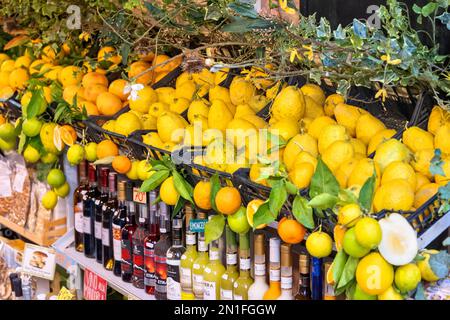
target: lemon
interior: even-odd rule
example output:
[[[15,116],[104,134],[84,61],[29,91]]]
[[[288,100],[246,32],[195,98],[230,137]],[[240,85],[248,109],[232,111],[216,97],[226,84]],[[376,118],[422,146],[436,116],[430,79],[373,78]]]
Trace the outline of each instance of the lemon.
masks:
[[[311,163],[305,162],[300,162],[302,163],[297,163],[294,168],[289,174],[289,180],[299,189],[307,188],[310,184],[312,177],[314,173],[314,167]]]
[[[389,210],[397,210],[408,211],[412,208],[414,201],[414,190],[411,186],[406,180],[402,179],[394,179],[382,185],[375,193],[373,204],[376,211],[380,211],[384,209]]]
[[[373,160],[368,158],[363,158],[365,159],[360,159],[354,168],[348,179],[348,186],[356,185],[363,186],[366,181],[371,177],[372,177],[375,172],[376,178],[375,186],[378,187],[380,182],[380,171],[379,167]]]
[[[25,119],[22,124],[22,130],[25,135],[29,137],[33,137],[39,135],[42,126],[42,122],[39,119],[35,118],[31,118],[33,119]]]
[[[174,183],[173,176],[172,176],[168,178],[161,184],[160,191],[160,196],[162,201],[168,205],[175,205],[178,201],[180,195],[176,189]]]
[[[334,110],[334,114],[338,124],[344,126],[352,137],[356,137],[356,128],[358,121],[359,117],[368,112],[364,110],[355,106],[350,105],[343,103],[336,105]]]
[[[335,108],[338,104],[344,103],[345,101],[344,97],[338,94],[332,94],[326,98],[324,105],[324,110],[326,115],[330,117],[334,116],[334,112]]]
[[[378,146],[382,143],[388,140],[393,137],[396,133],[397,132],[393,129],[384,129],[375,134],[370,140],[368,144],[367,150],[367,154],[368,156],[375,152]]]
[[[0,138],[0,150],[5,151],[10,151],[14,149],[16,145],[16,141],[14,139],[12,140],[5,140]]]
[[[391,163],[396,161],[400,161],[409,162],[412,155],[410,150],[403,144],[399,141],[395,139],[390,139],[380,144],[377,148],[375,156],[374,155],[374,160],[380,167],[381,173],[383,173],[386,167]]]
[[[300,128],[298,122],[292,120],[286,119],[284,119],[276,122],[270,125],[269,130],[270,133],[281,136],[285,141],[287,141],[296,135],[300,132]]]
[[[258,112],[263,109],[267,104],[268,106],[269,100],[263,95],[254,95],[250,100],[248,103],[248,105],[252,108],[254,112]]]
[[[255,115],[255,111],[247,104],[241,104],[236,107],[236,111],[234,115],[234,117],[235,119],[240,118],[246,115]]]
[[[179,114],[183,113],[184,111],[188,109],[190,102],[190,101],[184,98],[176,98],[169,106],[169,110],[173,112],[175,112]]]
[[[67,152],[67,158],[69,162],[72,166],[78,165],[84,159],[85,153],[84,147],[78,144],[73,144],[75,145],[70,146]]]
[[[171,87],[162,87],[155,89],[155,93],[156,92],[158,97],[158,101],[164,103],[168,105],[172,104],[175,100],[174,95],[175,97],[175,89]]]
[[[186,81],[176,86],[176,90],[175,97],[178,98],[183,98],[188,100],[192,100],[197,89],[196,84],[191,80],[186,80]]]
[[[334,142],[326,149],[322,155],[322,159],[324,162],[332,172],[335,172],[340,165],[346,161],[351,160],[354,156],[354,149],[350,141],[344,141],[340,140]]]
[[[305,103],[305,111],[303,117],[305,118],[314,119],[318,117],[324,116],[325,114],[323,110],[323,107],[315,101],[310,97],[305,95],[304,99]]]
[[[437,106],[434,106],[431,112],[428,120],[427,131],[435,135],[440,127],[444,126],[446,123],[450,123],[450,113],[439,106],[435,105]]]
[[[93,162],[97,160],[97,145],[95,142],[91,142],[87,144],[86,144],[84,148],[86,160],[90,161],[88,162]]]
[[[51,187],[56,188],[57,188],[63,185],[66,181],[66,180],[65,176],[62,170],[58,169],[51,169],[48,174],[47,177],[47,182]]]
[[[159,136],[163,142],[170,142],[177,143],[181,142],[184,136],[184,129],[188,124],[185,119],[178,114],[170,111],[166,111],[157,118],[157,129]]]
[[[215,100],[220,100],[227,104],[231,104],[232,103],[231,101],[229,89],[219,86],[215,86],[209,89],[209,101],[212,102]]]
[[[377,220],[373,218],[369,217],[364,217],[358,221],[355,226],[355,238],[359,244],[366,248],[373,249],[377,247],[381,240],[382,235],[381,228]]]
[[[152,167],[147,161],[148,160],[140,160],[138,164],[136,169],[138,178],[143,181],[149,179],[152,175],[154,172],[155,171],[151,171]]]
[[[158,98],[158,96],[156,92],[151,87],[145,86],[144,88],[138,91],[136,99],[131,98],[129,101],[129,105],[131,110],[133,110],[138,111],[142,113],[148,113],[149,108],[152,103],[157,102]]]
[[[380,120],[368,113],[359,117],[356,126],[356,137],[362,141],[367,145],[370,141],[377,133],[386,129],[385,125]]]
[[[229,89],[231,102],[235,105],[245,104],[249,102],[252,96],[255,95],[256,89],[252,83],[248,81],[241,77],[235,77],[232,82]]]
[[[281,92],[277,95],[271,108],[272,116],[275,120],[289,119],[295,121],[299,121],[304,115],[306,107],[305,100],[302,92],[294,86],[289,86],[279,91]]]
[[[196,99],[190,103],[187,114],[189,122],[192,123],[194,120],[195,116],[201,116],[208,117],[209,110],[209,106],[206,100],[202,99]]]
[[[328,147],[334,142],[339,141],[350,140],[350,138],[345,127],[337,124],[332,124],[324,127],[319,135],[318,142],[318,150],[320,154],[323,154]]]
[[[116,126],[116,120],[110,120],[106,121],[102,126],[102,130],[103,129],[110,132],[115,132]]]
[[[450,138],[449,140],[450,134],[450,122],[447,123],[447,124],[440,127],[436,132],[436,134],[434,138],[434,144],[436,149],[440,149],[444,154],[450,154]]]
[[[300,88],[300,89],[305,97],[307,97],[311,99],[317,104],[320,106],[323,106],[325,102],[326,98],[325,94],[321,87],[315,84],[309,83],[304,85]]]
[[[135,180],[139,179],[138,173],[138,169],[139,161],[135,160],[134,159],[131,163],[131,167],[129,171],[126,174],[127,178],[131,180]]]
[[[60,152],[61,151],[56,148],[54,141],[54,135],[55,129],[58,125],[55,123],[44,123],[41,128],[40,133],[40,138],[45,150],[52,153],[59,154]]]
[[[354,169],[358,163],[358,160],[353,158],[346,161],[341,164],[335,172],[335,176],[339,183],[342,188],[346,188],[350,185],[348,185],[348,180]]]
[[[425,258],[424,260],[420,260],[416,263],[421,273],[421,278],[429,282],[434,282],[438,280],[439,280],[439,278],[433,271],[429,263],[430,256],[439,253],[439,251],[435,250],[426,250],[420,253]]]
[[[403,142],[408,148],[414,152],[424,149],[434,149],[434,140],[432,134],[416,126],[412,126],[407,129],[403,132]],[[442,150],[444,153],[446,152]]]
[[[239,234],[243,234],[247,233],[250,229],[250,225],[247,219],[246,211],[245,207],[241,206],[236,213],[227,216],[227,221],[229,226],[232,231]]]
[[[11,140],[16,137],[15,133],[15,129],[14,125],[8,122],[5,123],[1,125],[0,126],[0,138],[6,140]]]
[[[44,208],[48,210],[52,210],[56,205],[58,200],[58,197],[55,191],[51,190],[49,190],[43,196],[41,201]]]
[[[25,149],[23,154],[24,158],[27,163],[36,163],[40,158],[40,154],[38,150],[32,146],[30,145],[28,145]]]
[[[142,128],[142,124],[139,117],[135,114],[131,112],[127,112],[123,114],[122,114],[116,119],[115,128],[115,132],[122,135],[127,136],[131,134],[133,132],[137,130],[141,130]]]
[[[378,300],[403,300],[403,299],[402,295],[395,290],[391,285],[387,290],[382,293],[378,295]]]
[[[411,162],[411,164],[415,171],[422,174],[426,177],[428,178],[432,178],[432,175],[429,169],[431,161],[434,156],[434,149],[422,149],[414,153],[413,158]]]
[[[70,191],[70,187],[68,183],[66,181],[63,185],[58,188],[55,188],[54,190],[57,195],[62,198],[64,198],[68,195]]]
[[[312,232],[308,237],[306,241],[306,248],[309,254],[314,257],[319,258],[327,257],[331,254],[332,250],[332,238],[326,233],[321,231]]]
[[[41,161],[46,164],[50,164],[54,163],[58,160],[58,156],[53,153],[48,152],[43,156],[41,157]]]
[[[362,214],[362,212],[358,204],[349,204],[339,208],[338,215],[338,223],[345,226],[349,227],[353,227],[358,221]]]
[[[303,151],[299,153],[295,159],[293,167],[295,168],[297,166],[301,163],[305,163],[304,162],[312,164],[315,172],[317,166],[318,160],[309,153],[305,151]]]
[[[358,284],[356,284],[355,291],[354,291],[352,299],[355,300],[377,300],[377,296],[375,295],[370,295],[364,292]]]
[[[292,170],[296,157],[303,151],[310,153],[314,157],[318,157],[317,140],[313,137],[306,133],[298,134],[291,139],[290,139],[285,148],[283,155],[283,160],[288,170]]]
[[[382,176],[381,183],[383,185],[390,181],[397,179],[403,179],[407,181],[411,186],[415,190],[417,182],[415,172],[411,165],[400,161],[396,161],[389,164],[384,171]]]
[[[377,252],[373,252],[362,258],[357,265],[356,276],[357,283],[363,292],[370,295],[379,295],[386,291],[392,284],[394,280],[394,268]]]
[[[233,121],[233,115],[228,108],[224,102],[220,100],[214,100],[212,103],[210,108],[208,112],[208,128],[217,129],[223,131],[227,128],[229,122]]]
[[[346,253],[350,256],[356,258],[360,258],[366,255],[370,252],[370,249],[363,246],[356,240],[355,232],[355,228],[351,228],[345,232],[343,240],[343,248]]]
[[[401,266],[396,269],[394,279],[396,287],[402,292],[406,293],[415,289],[421,280],[421,272],[418,266],[414,263],[411,263]]]
[[[170,106],[168,104],[161,102],[155,102],[151,104],[149,110],[149,115],[150,115],[156,118],[162,114],[163,112],[168,111],[170,110]]]
[[[315,138],[318,139],[323,128],[327,126],[328,125],[336,124],[335,120],[328,116],[321,116],[316,118],[311,122],[311,123],[308,128],[308,133]]]
[[[163,143],[157,132],[150,132],[142,136],[143,142],[148,145],[153,146],[160,148],[163,144]]]

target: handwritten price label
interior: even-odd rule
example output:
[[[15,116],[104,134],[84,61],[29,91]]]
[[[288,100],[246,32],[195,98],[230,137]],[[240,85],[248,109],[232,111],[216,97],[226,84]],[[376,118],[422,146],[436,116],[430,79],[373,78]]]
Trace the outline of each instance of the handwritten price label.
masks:
[[[84,299],[89,300],[106,300],[107,284],[106,280],[102,278],[93,272],[86,268],[84,274],[84,286],[83,291]]]
[[[134,188],[133,191],[133,201],[137,203],[143,204],[147,204],[147,194],[148,193],[139,191],[139,188]]]

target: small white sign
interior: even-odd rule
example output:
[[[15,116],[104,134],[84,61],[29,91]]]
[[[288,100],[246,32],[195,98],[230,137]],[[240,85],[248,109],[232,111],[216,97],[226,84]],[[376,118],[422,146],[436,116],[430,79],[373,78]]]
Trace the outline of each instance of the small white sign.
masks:
[[[25,245],[23,261],[22,266],[24,272],[34,276],[50,280],[53,280],[55,272],[56,262],[56,251],[52,248],[43,247],[27,243]]]

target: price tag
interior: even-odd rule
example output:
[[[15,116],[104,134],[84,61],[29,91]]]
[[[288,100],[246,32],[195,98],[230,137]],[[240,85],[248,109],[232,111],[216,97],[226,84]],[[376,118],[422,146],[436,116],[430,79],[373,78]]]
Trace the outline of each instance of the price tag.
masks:
[[[30,244],[25,244],[23,262],[22,266],[24,272],[34,276],[50,280],[53,280],[55,272],[56,262],[56,252],[54,249]]]
[[[102,278],[93,272],[86,268],[84,272],[84,278],[83,295],[86,300],[106,300],[107,284],[106,280]]]
[[[191,219],[189,225],[189,230],[192,232],[204,232],[205,225],[208,220],[206,219]]]
[[[147,194],[146,192],[142,192],[138,189],[140,188],[133,188],[133,201],[137,203],[143,204],[147,204]]]

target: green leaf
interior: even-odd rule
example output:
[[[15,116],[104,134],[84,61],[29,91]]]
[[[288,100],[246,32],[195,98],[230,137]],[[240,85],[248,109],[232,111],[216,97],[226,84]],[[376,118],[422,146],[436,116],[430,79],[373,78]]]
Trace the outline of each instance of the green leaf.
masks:
[[[412,8],[413,11],[417,14],[422,14],[422,8],[420,7],[416,4],[414,4]]]
[[[273,214],[277,216],[281,210],[281,209],[283,205],[287,199],[287,193],[286,188],[284,182],[284,180],[277,180],[277,181],[272,187],[269,197],[269,207],[270,211]]]
[[[431,15],[436,10],[438,6],[437,3],[433,2],[429,2],[428,4],[423,7],[422,6],[421,14],[425,17],[427,17]]]
[[[422,282],[419,282],[418,287],[417,285],[416,291],[414,297],[415,300],[427,300],[425,295],[425,291]]]
[[[23,152],[25,144],[26,144],[27,140],[27,137],[22,131],[19,136],[18,151],[19,155],[20,154]]]
[[[205,243],[208,244],[212,241],[219,239],[222,235],[225,224],[225,219],[223,215],[219,214],[218,215],[214,215],[205,225]]]
[[[297,195],[294,199],[292,207],[292,212],[296,220],[304,226],[309,229],[314,229],[315,225],[313,217],[313,211],[312,207],[308,205],[308,200],[305,198],[299,195]]]
[[[214,210],[214,211],[218,212],[217,207],[215,201],[216,196],[221,187],[221,186],[218,174],[216,173],[210,178],[211,188],[211,193],[210,198],[211,206]]]
[[[358,199],[357,198],[353,192],[347,189],[341,189],[339,193],[339,199],[337,204],[341,206],[343,206],[349,204],[354,204],[358,203]]]
[[[441,158],[442,152],[440,149],[435,149],[434,155],[432,159],[431,158],[430,166],[429,170],[432,175],[438,175],[445,176],[445,174],[442,167],[444,163]]]
[[[184,198],[180,197],[179,197],[177,202],[173,210],[172,214],[172,218],[176,216],[181,209],[183,208],[186,201]]]
[[[311,198],[313,198],[318,195],[323,193],[327,193],[336,196],[339,194],[340,187],[338,182],[330,170],[319,156],[317,167],[311,181],[309,194]]]
[[[366,212],[370,212],[374,195],[376,179],[376,172],[374,171],[373,175],[368,179],[366,181],[362,187],[359,195],[359,199],[358,200],[361,206]]]
[[[349,300],[353,300],[354,293],[356,288],[356,282],[357,281],[353,280],[346,286],[345,294],[347,299]]]
[[[169,177],[170,173],[168,170],[162,171],[164,170],[153,173],[150,177],[150,178],[144,181],[143,182],[140,188],[141,193],[142,192],[148,192],[153,190],[160,186],[163,181]]]
[[[34,90],[32,92],[32,96],[26,110],[27,111],[26,118],[29,119],[33,118],[38,115],[39,111],[44,104],[46,104],[42,88],[38,88],[40,89]]]
[[[123,65],[127,65],[128,57],[131,49],[130,45],[124,42],[121,46],[120,51],[122,58],[122,63]]]
[[[342,248],[336,255],[333,261],[333,270],[332,268],[334,283],[335,281],[335,286],[336,288],[338,284],[341,277],[347,261],[348,260],[348,256]]]
[[[317,208],[322,210],[331,209],[335,206],[339,199],[335,196],[327,193],[323,193],[316,196],[308,202],[308,205],[314,208]]]
[[[360,259],[349,256],[346,262],[340,278],[339,281],[337,288],[342,288],[349,284],[355,277],[356,268]]]
[[[245,17],[252,18],[256,18],[258,17],[258,13],[254,10],[254,6],[250,4],[237,2],[233,2],[233,3],[228,4],[228,8],[232,10],[238,14]]]
[[[253,219],[253,224],[254,226],[258,226],[264,224],[268,224],[274,221],[275,221],[276,217],[271,212],[269,208],[269,204],[270,203],[266,202],[264,203],[258,207],[258,209],[255,213]]]
[[[180,174],[175,170],[172,171],[175,189],[179,192],[180,196],[194,204],[194,202],[192,198],[193,190],[192,186],[183,178],[181,174]]]
[[[285,184],[286,190],[290,195],[294,195],[298,194],[298,189],[293,183],[289,181],[285,181]]]
[[[434,254],[430,255],[429,264],[434,274],[441,279],[447,276],[449,272],[449,254],[445,251],[441,250],[438,254]]]

